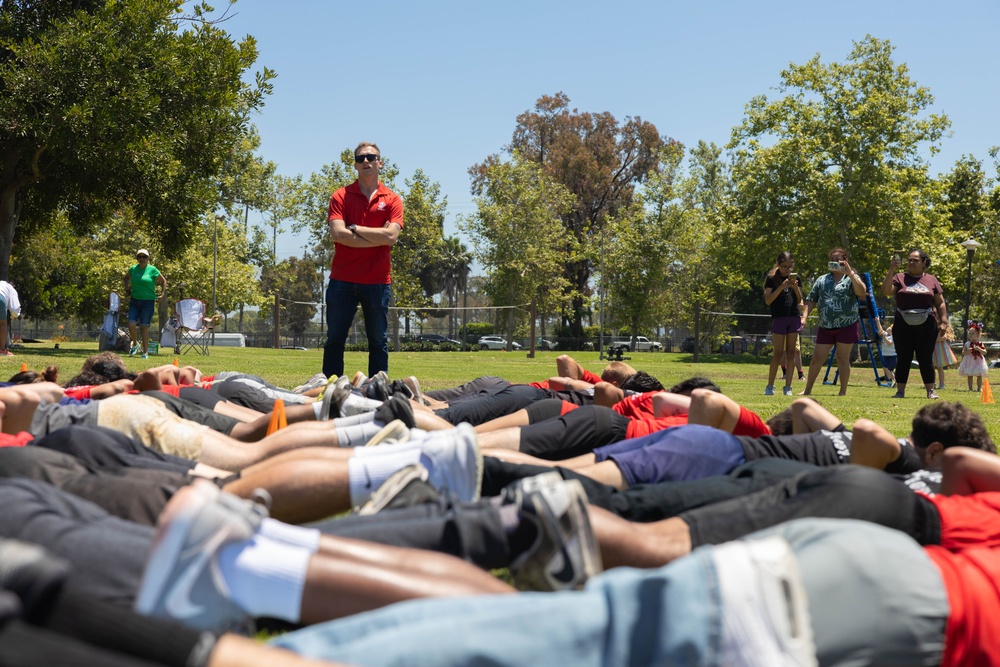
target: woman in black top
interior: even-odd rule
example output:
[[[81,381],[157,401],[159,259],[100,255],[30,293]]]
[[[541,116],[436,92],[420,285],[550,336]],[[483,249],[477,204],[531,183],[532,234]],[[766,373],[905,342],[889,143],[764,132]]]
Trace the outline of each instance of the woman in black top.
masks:
[[[773,352],[765,395],[773,395],[776,374],[783,356],[790,367],[795,354],[797,338],[802,326],[800,309],[803,299],[800,282],[797,275],[791,272],[794,266],[792,255],[787,251],[782,251],[777,257],[775,265],[767,275],[763,287],[765,302],[770,308],[772,317]],[[785,381],[784,394],[791,395],[792,372],[787,372]]]

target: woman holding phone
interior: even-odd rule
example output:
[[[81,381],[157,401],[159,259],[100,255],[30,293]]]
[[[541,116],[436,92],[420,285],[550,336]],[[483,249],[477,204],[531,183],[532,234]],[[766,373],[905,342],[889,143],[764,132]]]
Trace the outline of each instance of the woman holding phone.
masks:
[[[819,325],[805,389],[801,395],[810,395],[821,368],[835,345],[840,387],[839,395],[846,395],[850,374],[850,356],[853,345],[859,340],[858,325],[859,320],[858,299],[866,296],[867,292],[864,282],[849,264],[846,249],[834,248],[829,253],[828,267],[830,272],[817,279],[805,300],[801,321],[803,326],[811,310],[816,308],[819,318]]]
[[[937,399],[935,384],[934,349],[939,335],[945,335],[948,328],[947,310],[941,285],[935,277],[926,272],[932,262],[926,252],[914,247],[907,255],[905,272],[896,273],[900,263],[899,256],[893,256],[889,270],[882,284],[882,291],[886,296],[894,297],[896,306],[892,330],[898,357],[896,375],[897,391],[893,398],[904,398],[912,358],[916,358],[928,399]]]
[[[772,319],[773,354],[769,370],[768,380],[764,395],[774,395],[774,386],[777,370],[783,358],[787,359],[790,367],[795,356],[797,337],[802,328],[801,307],[803,299],[800,281],[797,274],[792,272],[794,261],[790,252],[784,251],[778,254],[774,267],[767,274],[763,287],[765,303],[770,307]],[[792,395],[791,384],[793,373],[788,371],[785,378],[784,395]]]

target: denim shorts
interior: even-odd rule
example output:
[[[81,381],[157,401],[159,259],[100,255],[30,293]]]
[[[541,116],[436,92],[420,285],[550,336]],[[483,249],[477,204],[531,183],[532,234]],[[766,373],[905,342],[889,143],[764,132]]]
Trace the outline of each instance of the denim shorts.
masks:
[[[131,323],[137,323],[144,327],[148,327],[151,322],[156,302],[155,300],[143,300],[131,299],[129,304],[128,321]]]

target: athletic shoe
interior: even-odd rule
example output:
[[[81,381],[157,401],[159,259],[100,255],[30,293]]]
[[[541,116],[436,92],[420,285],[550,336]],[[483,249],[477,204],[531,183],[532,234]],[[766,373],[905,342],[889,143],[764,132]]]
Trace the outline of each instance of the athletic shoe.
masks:
[[[896,380],[892,380],[889,385],[890,388],[894,388],[898,385],[896,385]]]
[[[140,348],[141,347],[137,344],[133,344],[133,345],[130,350],[129,355],[130,357],[134,356],[139,352]]]
[[[205,484],[194,483],[180,490],[171,500],[160,516],[157,533],[147,561],[135,603],[135,610],[142,614],[175,619],[197,629],[219,632],[238,629],[245,631],[252,625],[250,617],[229,599],[227,587],[219,571],[217,559],[223,547],[231,543],[246,541],[253,536],[256,525],[216,501],[221,493],[210,481]]]
[[[416,443],[421,451],[423,464],[429,469],[429,482],[440,491],[450,490],[461,501],[473,501],[479,499],[483,470],[483,463],[474,428],[465,422],[452,429],[428,432],[425,438]]]
[[[368,378],[362,371],[357,371],[351,380],[351,384],[356,388],[360,387],[363,382]]]
[[[27,620],[32,621],[35,614],[48,614],[48,603],[59,591],[70,569],[69,563],[50,554],[40,546],[12,539],[1,539],[0,544],[0,590],[5,590],[15,594],[19,598],[21,607]]]
[[[389,377],[386,371],[378,371],[371,379],[380,379],[384,384],[388,385],[390,382]]]
[[[441,497],[441,493],[428,482],[429,472],[423,465],[416,463],[407,466],[399,470],[392,475],[373,493],[368,501],[357,511],[357,515],[371,515],[376,514],[386,509],[409,507],[420,504],[438,502]]]
[[[935,400],[940,398],[938,394],[933,390],[931,390],[927,392],[927,399],[930,399]]]
[[[291,392],[295,393],[302,394],[314,389],[325,386],[329,381],[335,381],[337,377],[336,375],[332,376],[332,380],[327,378],[323,373],[318,373],[308,379],[305,383],[294,388]]]
[[[798,375],[798,380],[802,381],[805,380],[805,376],[803,372],[799,372]]]
[[[11,357],[16,356],[9,350],[4,350],[0,355],[1,356]]]
[[[787,396],[791,396],[792,394],[792,390],[790,386],[785,386],[783,389],[783,395]]]
[[[396,444],[406,442],[410,436],[410,429],[400,420],[396,419],[391,421],[382,428],[379,432],[366,442],[365,446],[369,447],[381,445]]]
[[[368,380],[363,386],[362,392],[365,397],[373,400],[382,401],[388,400],[391,394],[387,384],[381,377],[377,376]]]
[[[148,359],[148,354],[144,352],[141,355],[141,359]]]
[[[769,384],[765,387],[764,394],[766,396],[773,396],[774,394],[774,386]]]
[[[413,398],[419,403],[426,405],[419,381],[415,376],[409,376],[402,379],[402,381],[410,390]]]
[[[351,389],[346,378],[342,377],[335,381],[332,386],[328,385],[323,392],[319,417],[319,420],[325,421],[342,416],[343,406],[347,399],[351,394]]]
[[[414,399],[415,396],[409,386],[401,380],[393,380],[388,388],[391,395],[396,395],[398,394],[408,399]]]
[[[894,399],[903,399],[905,398],[905,394],[897,389],[897,392],[891,397]]]
[[[386,424],[394,420],[399,420],[409,428],[415,428],[415,419],[412,407],[407,399],[400,396],[393,396],[388,400],[383,402],[379,407],[375,409],[375,419],[381,423]]]
[[[521,520],[533,522],[537,530],[535,541],[529,549],[515,558],[510,567],[511,573],[518,585],[533,590],[555,591],[581,588],[589,578],[599,573],[602,569],[599,549],[589,521],[586,495],[579,480],[564,480],[555,472],[520,480],[512,485],[513,489],[504,490],[506,495],[517,503]]]

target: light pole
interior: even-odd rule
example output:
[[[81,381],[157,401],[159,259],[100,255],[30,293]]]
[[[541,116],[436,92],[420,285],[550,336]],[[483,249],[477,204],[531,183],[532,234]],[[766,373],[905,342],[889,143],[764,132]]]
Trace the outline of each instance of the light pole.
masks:
[[[217,304],[217,235],[218,225],[221,220],[224,220],[224,215],[215,215],[213,229],[213,274],[212,297],[212,310],[210,315],[214,320]],[[215,330],[213,324],[211,338],[213,347],[215,340]]]
[[[959,244],[967,249],[967,270],[966,293],[966,304],[965,317],[963,331],[963,343],[968,342],[968,324],[970,316],[971,294],[971,279],[972,263],[974,255],[977,249],[983,246],[976,240],[971,238]]]

